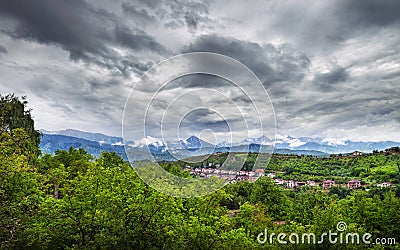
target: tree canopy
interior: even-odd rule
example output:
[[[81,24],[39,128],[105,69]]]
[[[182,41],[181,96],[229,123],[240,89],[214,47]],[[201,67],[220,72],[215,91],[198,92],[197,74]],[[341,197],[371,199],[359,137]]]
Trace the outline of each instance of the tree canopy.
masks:
[[[0,94],[0,125],[1,131],[7,133],[11,134],[12,130],[17,128],[21,128],[25,130],[37,147],[39,147],[41,135],[39,131],[35,129],[34,122],[31,115],[32,110],[27,107],[28,103],[25,96],[19,98],[13,94],[9,94],[4,96]]]

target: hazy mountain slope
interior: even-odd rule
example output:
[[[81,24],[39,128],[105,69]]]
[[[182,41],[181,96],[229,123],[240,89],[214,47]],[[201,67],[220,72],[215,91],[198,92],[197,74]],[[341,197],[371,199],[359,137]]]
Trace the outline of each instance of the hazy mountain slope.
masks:
[[[43,134],[40,145],[43,154],[47,153],[52,154],[57,150],[67,150],[71,147],[78,148],[83,148],[89,153],[97,157],[101,154],[102,151],[110,151],[108,152],[114,151],[125,159],[127,159],[125,154],[125,150],[123,146],[119,145],[115,145],[104,143],[100,143],[96,141],[92,141],[81,138],[73,137],[72,136],[58,135]]]
[[[204,155],[217,152],[272,152],[270,144],[274,141],[265,137],[255,138],[249,138],[238,144],[232,145],[225,143],[215,146],[212,144],[202,140],[195,136],[192,136],[187,139],[173,142],[169,142],[165,144],[158,138],[147,137],[137,141],[128,143],[129,154],[133,160],[143,160],[148,158],[148,149],[157,160],[171,160],[200,155]],[[103,151],[115,151],[125,159],[127,159],[123,143],[123,139],[119,137],[108,136],[100,133],[93,133],[70,129],[58,131],[42,131],[43,137],[40,145],[43,153],[54,153],[56,149],[67,150],[71,147],[83,148],[92,155],[97,156]],[[277,135],[274,152],[280,154],[291,154],[306,155],[325,156],[330,154],[347,153],[355,151],[372,152],[372,150],[382,150],[396,146],[400,146],[400,143],[391,141],[377,142],[359,142],[347,141],[337,144],[328,143],[322,138],[299,137],[299,138],[288,136]]]

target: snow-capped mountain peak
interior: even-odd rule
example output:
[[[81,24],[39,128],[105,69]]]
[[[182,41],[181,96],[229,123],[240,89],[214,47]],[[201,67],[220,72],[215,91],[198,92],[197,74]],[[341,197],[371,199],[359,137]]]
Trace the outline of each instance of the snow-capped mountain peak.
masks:
[[[346,145],[348,140],[345,136],[344,138],[336,139],[338,138],[326,138],[322,139],[322,143],[326,143],[326,144],[331,146],[342,145]]]
[[[164,147],[164,145],[163,141],[157,138],[149,136],[146,136],[146,137],[136,141],[135,142],[134,146],[138,147],[151,146],[149,145],[156,147]]]
[[[183,140],[180,141],[182,146],[185,148],[201,148],[202,146],[201,140],[197,137],[196,136],[192,136],[190,137],[183,141]]]
[[[286,135],[276,134],[276,144],[287,144],[290,148],[294,148],[299,147],[306,144],[306,142],[301,141],[301,139],[289,136],[290,135]]]
[[[180,140],[180,145],[184,148],[188,150],[198,149],[203,148],[213,147],[215,146],[211,144],[207,142],[206,142],[195,136],[190,136],[190,137],[184,140]]]

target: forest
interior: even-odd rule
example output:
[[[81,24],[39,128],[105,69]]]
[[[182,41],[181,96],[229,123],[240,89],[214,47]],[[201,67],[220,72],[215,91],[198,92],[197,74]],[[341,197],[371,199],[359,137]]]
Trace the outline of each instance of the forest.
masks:
[[[338,186],[328,189],[306,187],[291,189],[276,185],[270,177],[260,177],[256,182],[242,181],[230,184],[210,195],[194,198],[179,198],[160,193],[143,182],[127,162],[114,152],[104,152],[96,159],[82,149],[59,150],[53,155],[42,155],[39,148],[40,134],[35,128],[33,119],[26,99],[10,95],[0,96],[0,249],[300,249],[400,249],[400,226],[399,155],[378,153],[357,157],[347,157],[337,156],[322,158],[307,156],[274,155],[266,168],[266,172],[276,172],[279,178],[305,181],[312,179],[318,181],[333,179],[339,184],[353,178],[359,178],[367,188],[354,189]],[[262,245],[256,238],[267,229],[277,235],[282,232],[311,233],[318,235],[331,231],[337,231],[338,222],[346,222],[346,232],[368,233],[372,234],[371,244],[332,244],[327,241],[317,244],[282,244],[276,240]],[[195,178],[183,169],[180,162],[168,162],[161,165],[168,171],[180,177]],[[379,188],[376,184],[385,181],[397,184],[396,188]],[[385,244],[375,244],[377,238],[387,239]],[[248,162],[252,161],[254,155],[250,155]],[[216,162],[220,158],[212,158]]]

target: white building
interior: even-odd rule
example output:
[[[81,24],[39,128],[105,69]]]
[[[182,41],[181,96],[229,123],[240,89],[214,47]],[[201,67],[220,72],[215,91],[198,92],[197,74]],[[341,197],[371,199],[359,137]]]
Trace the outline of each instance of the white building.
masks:
[[[316,182],[311,180],[308,180],[307,183],[308,186],[312,187],[316,186]]]
[[[383,183],[376,185],[379,187],[385,188],[390,187],[395,187],[395,185],[393,183],[389,182],[383,182]]]
[[[296,181],[292,180],[289,180],[286,184],[287,187],[290,188],[295,188],[296,186]]]

